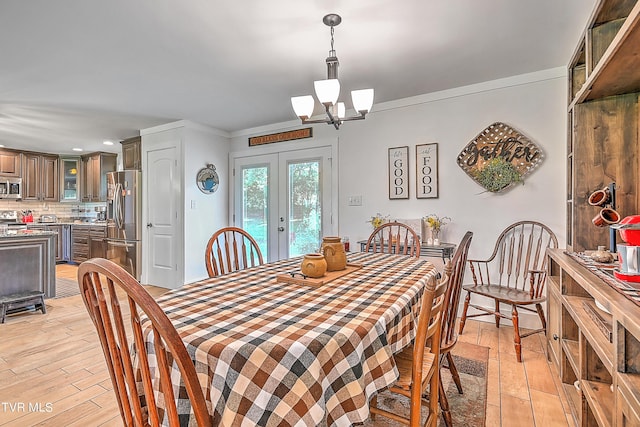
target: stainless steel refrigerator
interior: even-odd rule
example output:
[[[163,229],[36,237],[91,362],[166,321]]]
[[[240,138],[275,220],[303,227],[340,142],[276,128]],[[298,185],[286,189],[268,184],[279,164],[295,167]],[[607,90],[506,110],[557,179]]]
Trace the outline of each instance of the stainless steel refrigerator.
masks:
[[[107,174],[107,236],[105,240],[106,250],[106,258],[120,265],[140,281],[141,265],[141,184],[141,172],[132,170],[112,172]]]

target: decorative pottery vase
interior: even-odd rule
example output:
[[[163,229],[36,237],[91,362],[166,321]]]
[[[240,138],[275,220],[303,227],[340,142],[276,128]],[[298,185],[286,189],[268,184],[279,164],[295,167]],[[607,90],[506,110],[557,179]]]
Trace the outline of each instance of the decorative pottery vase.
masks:
[[[614,261],[614,255],[607,250],[605,250],[605,246],[598,246],[598,250],[594,252],[590,255],[591,259],[599,263],[610,263]]]
[[[327,263],[324,256],[318,253],[311,253],[305,255],[301,264],[301,272],[306,276],[312,278],[318,278],[323,277],[327,270]]]
[[[320,251],[325,257],[327,264],[327,271],[334,271],[345,270],[347,261],[346,258],[346,253],[340,237],[323,237],[323,241],[321,246]]]

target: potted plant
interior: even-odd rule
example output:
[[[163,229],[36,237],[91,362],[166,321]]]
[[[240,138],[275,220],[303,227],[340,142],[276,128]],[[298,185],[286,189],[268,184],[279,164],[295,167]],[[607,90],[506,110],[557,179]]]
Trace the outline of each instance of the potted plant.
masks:
[[[524,184],[520,173],[512,163],[508,162],[501,157],[497,157],[487,162],[483,168],[474,172],[475,177],[478,183],[488,191],[493,192],[499,192],[516,183],[520,182]]]

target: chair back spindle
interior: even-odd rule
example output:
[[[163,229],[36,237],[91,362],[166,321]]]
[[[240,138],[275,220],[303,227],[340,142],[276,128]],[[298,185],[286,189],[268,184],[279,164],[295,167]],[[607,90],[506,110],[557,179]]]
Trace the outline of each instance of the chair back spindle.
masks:
[[[411,228],[405,224],[397,222],[390,222],[382,225],[374,230],[368,239],[366,246],[366,250],[375,253],[379,252],[384,253],[408,255],[418,257],[420,256],[420,243],[416,232]]]
[[[236,227],[226,227],[215,232],[208,241],[205,254],[205,263],[209,277],[213,277],[248,268],[263,264],[263,257],[257,243],[253,237],[243,229]]]

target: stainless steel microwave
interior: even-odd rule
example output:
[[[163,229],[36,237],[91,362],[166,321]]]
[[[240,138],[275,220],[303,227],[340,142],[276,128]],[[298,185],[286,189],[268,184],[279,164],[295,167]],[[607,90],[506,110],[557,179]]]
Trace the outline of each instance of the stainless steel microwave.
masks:
[[[0,199],[22,199],[22,179],[18,178],[0,177]]]

